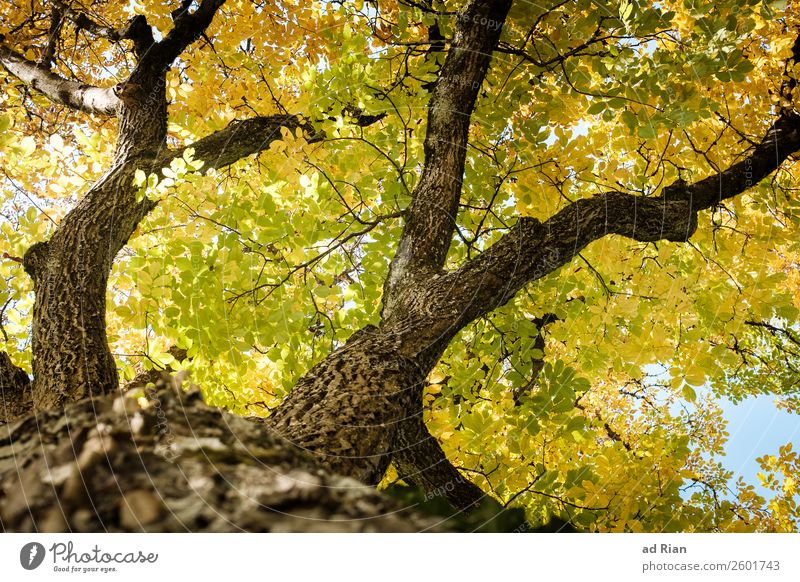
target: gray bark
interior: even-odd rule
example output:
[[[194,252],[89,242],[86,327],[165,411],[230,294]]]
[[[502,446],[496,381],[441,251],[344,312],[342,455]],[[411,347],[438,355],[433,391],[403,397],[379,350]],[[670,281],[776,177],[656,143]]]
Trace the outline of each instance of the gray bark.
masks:
[[[119,100],[114,92],[113,88],[101,88],[65,79],[47,70],[28,60],[9,48],[0,45],[0,63],[11,73],[25,83],[43,94],[54,102],[83,112],[107,115],[114,115],[119,104]]]

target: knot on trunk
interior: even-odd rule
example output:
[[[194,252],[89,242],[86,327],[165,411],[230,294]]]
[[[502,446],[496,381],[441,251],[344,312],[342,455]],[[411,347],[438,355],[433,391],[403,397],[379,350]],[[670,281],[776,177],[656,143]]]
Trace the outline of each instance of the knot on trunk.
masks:
[[[23,267],[26,272],[36,284],[38,276],[43,272],[49,250],[47,242],[36,242],[26,252],[23,258]]]

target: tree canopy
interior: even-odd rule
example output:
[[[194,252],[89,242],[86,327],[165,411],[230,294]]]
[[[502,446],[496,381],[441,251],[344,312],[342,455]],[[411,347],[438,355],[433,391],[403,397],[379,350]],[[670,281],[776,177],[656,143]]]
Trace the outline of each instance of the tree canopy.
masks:
[[[791,1],[747,0],[698,1],[508,0],[226,1],[108,1],[0,0],[0,306],[5,370],[24,369],[22,411],[48,408],[127,385],[149,370],[187,370],[209,403],[263,421],[305,448],[322,450],[341,433],[323,427],[326,417],[352,410],[341,440],[365,439],[355,455],[380,457],[375,464],[349,471],[343,461],[331,461],[333,470],[385,485],[402,478],[458,504],[484,494],[524,510],[533,524],[558,517],[582,529],[597,531],[796,531],[800,461],[790,444],[760,458],[762,492],[723,464],[727,430],[720,403],[769,393],[784,410],[800,414],[800,209],[797,153],[800,149],[800,15]],[[337,395],[340,386],[369,379],[375,369],[379,404]],[[333,373],[356,352],[366,364],[339,382]],[[367,438],[353,426],[372,423],[386,429]]]

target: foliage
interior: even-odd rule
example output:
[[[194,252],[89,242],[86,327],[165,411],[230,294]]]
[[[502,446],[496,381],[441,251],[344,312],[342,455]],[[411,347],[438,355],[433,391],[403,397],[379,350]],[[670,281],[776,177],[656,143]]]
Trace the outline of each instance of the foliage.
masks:
[[[108,290],[108,331],[124,379],[146,368],[187,368],[212,402],[242,414],[267,415],[309,367],[343,343],[354,330],[379,322],[383,282],[402,227],[401,216],[421,172],[428,91],[444,56],[424,44],[433,25],[449,39],[456,2],[434,2],[436,13],[421,3],[279,1],[276,5],[239,0],[225,4],[203,41],[191,47],[168,77],[171,144],[185,144],[252,114],[301,113],[325,139],[287,130],[267,151],[220,171],[204,169],[189,153],[156,179],[157,168],[142,168],[136,179],[143,193],[160,200],[116,262]],[[500,500],[524,508],[535,523],[558,515],[583,528],[606,531],[781,531],[797,529],[797,458],[790,445],[762,458],[768,500],[724,469],[723,448],[727,435],[718,401],[771,393],[786,410],[800,414],[798,339],[800,210],[794,161],[740,196],[701,216],[699,229],[689,243],[642,243],[611,236],[594,243],[569,264],[525,288],[514,300],[462,330],[428,380],[425,420],[453,463]],[[763,137],[777,108],[790,106],[780,89],[800,21],[786,2],[668,0],[656,3],[575,0],[546,6],[520,2],[513,8],[474,113],[457,234],[447,262],[454,267],[496,241],[521,213],[544,220],[569,202],[613,188],[653,195],[678,178],[691,183],[735,162],[748,141]],[[0,299],[5,348],[17,364],[30,369],[29,331],[33,288],[17,260],[32,243],[43,239],[112,160],[114,121],[64,111],[0,72],[1,232]],[[86,81],[107,87],[124,78],[131,65],[119,46],[66,25],[65,48]],[[171,27],[169,2],[142,0],[133,3],[93,2],[89,13],[99,22],[121,22],[140,12],[164,35]],[[33,3],[1,0],[0,30],[20,48],[38,46],[48,22],[27,22]],[[540,359],[547,363],[518,407],[513,390],[528,384]],[[168,351],[173,345],[187,350],[188,359],[178,363]],[[558,318],[540,329],[535,321],[547,312]],[[383,115],[379,121],[363,127],[358,117]],[[71,76],[70,63],[58,59],[56,69]],[[546,338],[544,350],[533,347],[540,333]]]

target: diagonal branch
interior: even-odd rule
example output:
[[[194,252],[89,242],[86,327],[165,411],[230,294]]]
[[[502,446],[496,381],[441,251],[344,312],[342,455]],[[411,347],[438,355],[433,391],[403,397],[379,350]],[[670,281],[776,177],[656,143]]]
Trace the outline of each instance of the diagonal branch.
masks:
[[[259,116],[242,120],[234,120],[226,127],[183,147],[169,151],[156,162],[162,167],[167,166],[172,159],[182,156],[185,150],[194,149],[193,158],[205,162],[205,167],[218,169],[230,165],[243,158],[267,150],[272,143],[282,138],[282,130],[286,129],[293,132],[301,128],[309,144],[325,140],[325,133],[316,129],[300,115],[286,114]],[[360,127],[366,127],[378,122],[384,118],[385,114],[366,116],[354,109],[354,123]]]
[[[181,8],[173,13],[175,25],[165,38],[156,45],[156,50],[150,52],[144,57],[151,59],[151,65],[158,67],[168,67],[191,44],[203,37],[205,31],[211,23],[218,9],[224,4],[225,0],[202,0],[194,11],[190,13],[189,9],[194,2],[183,0]]]
[[[450,463],[437,440],[431,435],[420,416],[412,416],[405,420],[399,428],[392,459],[400,477],[404,480],[422,488],[428,498],[439,496],[443,497],[456,508],[467,513],[486,503],[491,497],[462,475],[456,467]]]
[[[402,286],[410,280],[407,273],[422,270],[440,270],[443,266],[455,228],[466,155],[470,118],[496,46],[510,5],[510,0],[473,0],[458,15],[452,43],[435,86],[428,108],[427,130],[424,145],[424,169],[418,185],[413,194],[404,231],[386,282],[384,305],[384,318],[391,314],[393,301]]]
[[[666,187],[659,196],[647,197],[613,191],[571,203],[543,223],[531,218],[520,218],[516,226],[482,254],[440,280],[444,286],[463,285],[469,290],[464,297],[458,328],[505,303],[527,283],[539,279],[567,263],[591,242],[610,234],[615,234],[644,242],[663,240],[685,243],[697,229],[697,213],[738,195],[761,181],[774,171],[790,156],[800,151],[800,114],[790,113],[779,117],[759,144],[752,148],[743,159],[722,172],[692,184],[678,181]]]
[[[42,67],[9,48],[0,45],[0,63],[10,73],[27,85],[43,94],[54,102],[82,112],[107,115],[116,115],[120,102],[112,88],[101,88],[66,79]]]
[[[313,130],[308,129],[298,116],[290,115],[273,115],[233,121],[227,127],[182,148],[170,151],[159,160],[161,167],[168,165],[171,159],[182,156],[184,151],[190,148],[194,149],[194,159],[205,161],[205,167],[218,169],[229,165],[250,155],[258,153],[269,148],[270,144],[282,137],[281,129],[285,128],[293,132],[298,128],[304,128],[310,135]]]

